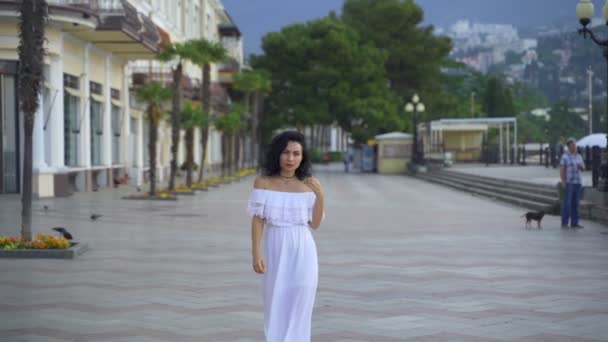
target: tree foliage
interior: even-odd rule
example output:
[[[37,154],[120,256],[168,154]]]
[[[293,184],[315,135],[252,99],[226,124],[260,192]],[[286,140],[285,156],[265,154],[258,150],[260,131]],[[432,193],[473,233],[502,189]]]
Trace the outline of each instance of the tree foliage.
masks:
[[[402,122],[397,110],[397,99],[389,90],[384,68],[386,55],[372,45],[362,42],[355,31],[340,21],[332,18],[324,18],[304,24],[290,25],[279,32],[271,33],[264,37],[262,47],[265,55],[253,57],[252,63],[255,68],[267,70],[272,78],[272,92],[269,96],[267,110],[269,117],[265,117],[264,128],[270,129],[282,126],[302,127],[316,124],[331,124],[335,122],[348,131],[364,130],[359,139],[363,140],[380,132],[402,127]]]

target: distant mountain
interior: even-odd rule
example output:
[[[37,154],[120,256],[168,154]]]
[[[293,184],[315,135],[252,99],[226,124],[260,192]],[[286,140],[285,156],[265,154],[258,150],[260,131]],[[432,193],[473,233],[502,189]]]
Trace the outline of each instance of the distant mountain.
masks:
[[[454,1],[440,0],[416,0],[422,6],[425,12],[425,24],[429,24],[446,29],[463,18],[475,22],[505,24],[513,25],[518,28],[535,28],[530,31],[542,26],[552,25],[559,21],[566,25],[572,25],[573,30],[578,25],[575,11],[578,0],[458,0]],[[303,22],[327,15],[332,10],[340,12],[344,0],[222,0],[225,7],[234,19],[244,35],[246,53],[259,53],[262,36],[266,33],[279,30],[283,27],[294,23]],[[601,13],[604,2],[600,0],[593,0],[596,7],[596,16],[601,18]]]
[[[557,23],[566,24],[570,23],[575,28],[577,24],[576,11],[577,0],[511,0],[507,1],[501,0],[461,0],[448,2],[444,0],[419,0],[418,2],[424,8],[427,22],[437,26],[447,27],[462,19],[467,19],[475,22],[507,24],[520,28],[533,28],[542,26],[553,25]],[[596,16],[601,18],[601,12],[604,4],[603,0],[594,0]]]

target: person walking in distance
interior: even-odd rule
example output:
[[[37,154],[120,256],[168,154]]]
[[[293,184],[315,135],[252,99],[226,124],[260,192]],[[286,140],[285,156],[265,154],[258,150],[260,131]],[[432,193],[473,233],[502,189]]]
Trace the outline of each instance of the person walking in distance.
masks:
[[[264,167],[264,175],[256,177],[253,190],[250,195],[247,207],[248,214],[252,219],[252,246],[253,268],[256,273],[263,275],[262,280],[264,311],[264,330],[267,342],[310,342],[311,334],[311,322],[318,281],[318,262],[316,245],[311,231],[319,228],[324,216],[324,193],[319,181],[311,175],[311,164],[306,149],[304,135],[294,131],[287,131],[273,138]],[[263,250],[261,245],[263,239]]]
[[[562,222],[562,228],[567,230],[569,222],[571,228],[577,229],[584,228],[579,223],[579,214],[578,210],[582,186],[581,183],[581,172],[584,171],[584,162],[582,156],[577,152],[576,145],[576,139],[570,138],[566,141],[567,147],[560,159],[560,168],[561,184],[564,191],[564,195],[561,212]]]
[[[345,173],[349,173],[351,160],[351,156],[349,151],[345,151],[343,154],[343,158],[344,168]]]

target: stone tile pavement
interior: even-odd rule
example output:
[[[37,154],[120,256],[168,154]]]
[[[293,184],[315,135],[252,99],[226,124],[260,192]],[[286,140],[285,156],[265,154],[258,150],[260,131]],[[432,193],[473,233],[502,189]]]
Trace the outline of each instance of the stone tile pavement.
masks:
[[[543,230],[525,230],[521,209],[402,176],[387,176],[340,173],[338,166],[319,167],[318,175],[327,191],[326,221],[316,234],[320,263],[320,280],[313,320],[313,341],[392,341],[608,341],[608,227],[584,221],[585,229],[578,231],[561,231],[558,217],[546,217]],[[73,197],[35,202],[35,230],[48,231],[53,226],[64,225],[79,239],[88,242],[92,249],[77,260],[0,260],[0,341],[110,341],[114,342],[203,341],[264,341],[260,280],[250,267],[250,227],[244,209],[253,178],[191,197],[182,197],[178,203],[119,201],[122,190],[106,190],[93,194],[77,194]],[[16,196],[0,196],[0,234],[18,234],[20,204]],[[88,218],[93,212],[105,215],[94,223]],[[45,203],[51,207],[47,214],[40,209]]]

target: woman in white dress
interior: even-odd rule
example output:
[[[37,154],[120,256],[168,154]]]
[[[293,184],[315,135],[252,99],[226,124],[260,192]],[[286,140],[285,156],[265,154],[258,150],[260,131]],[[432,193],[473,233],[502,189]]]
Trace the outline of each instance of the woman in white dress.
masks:
[[[304,136],[298,132],[288,131],[273,138],[264,167],[264,176],[257,176],[248,204],[248,212],[252,219],[252,246],[253,268],[256,273],[263,274],[263,293],[265,325],[264,329],[267,342],[309,342],[311,334],[311,321],[318,279],[318,266],[316,246],[311,231],[319,228],[324,214],[324,194],[319,181],[310,174],[311,164],[306,151]],[[262,250],[262,236],[264,241]]]

